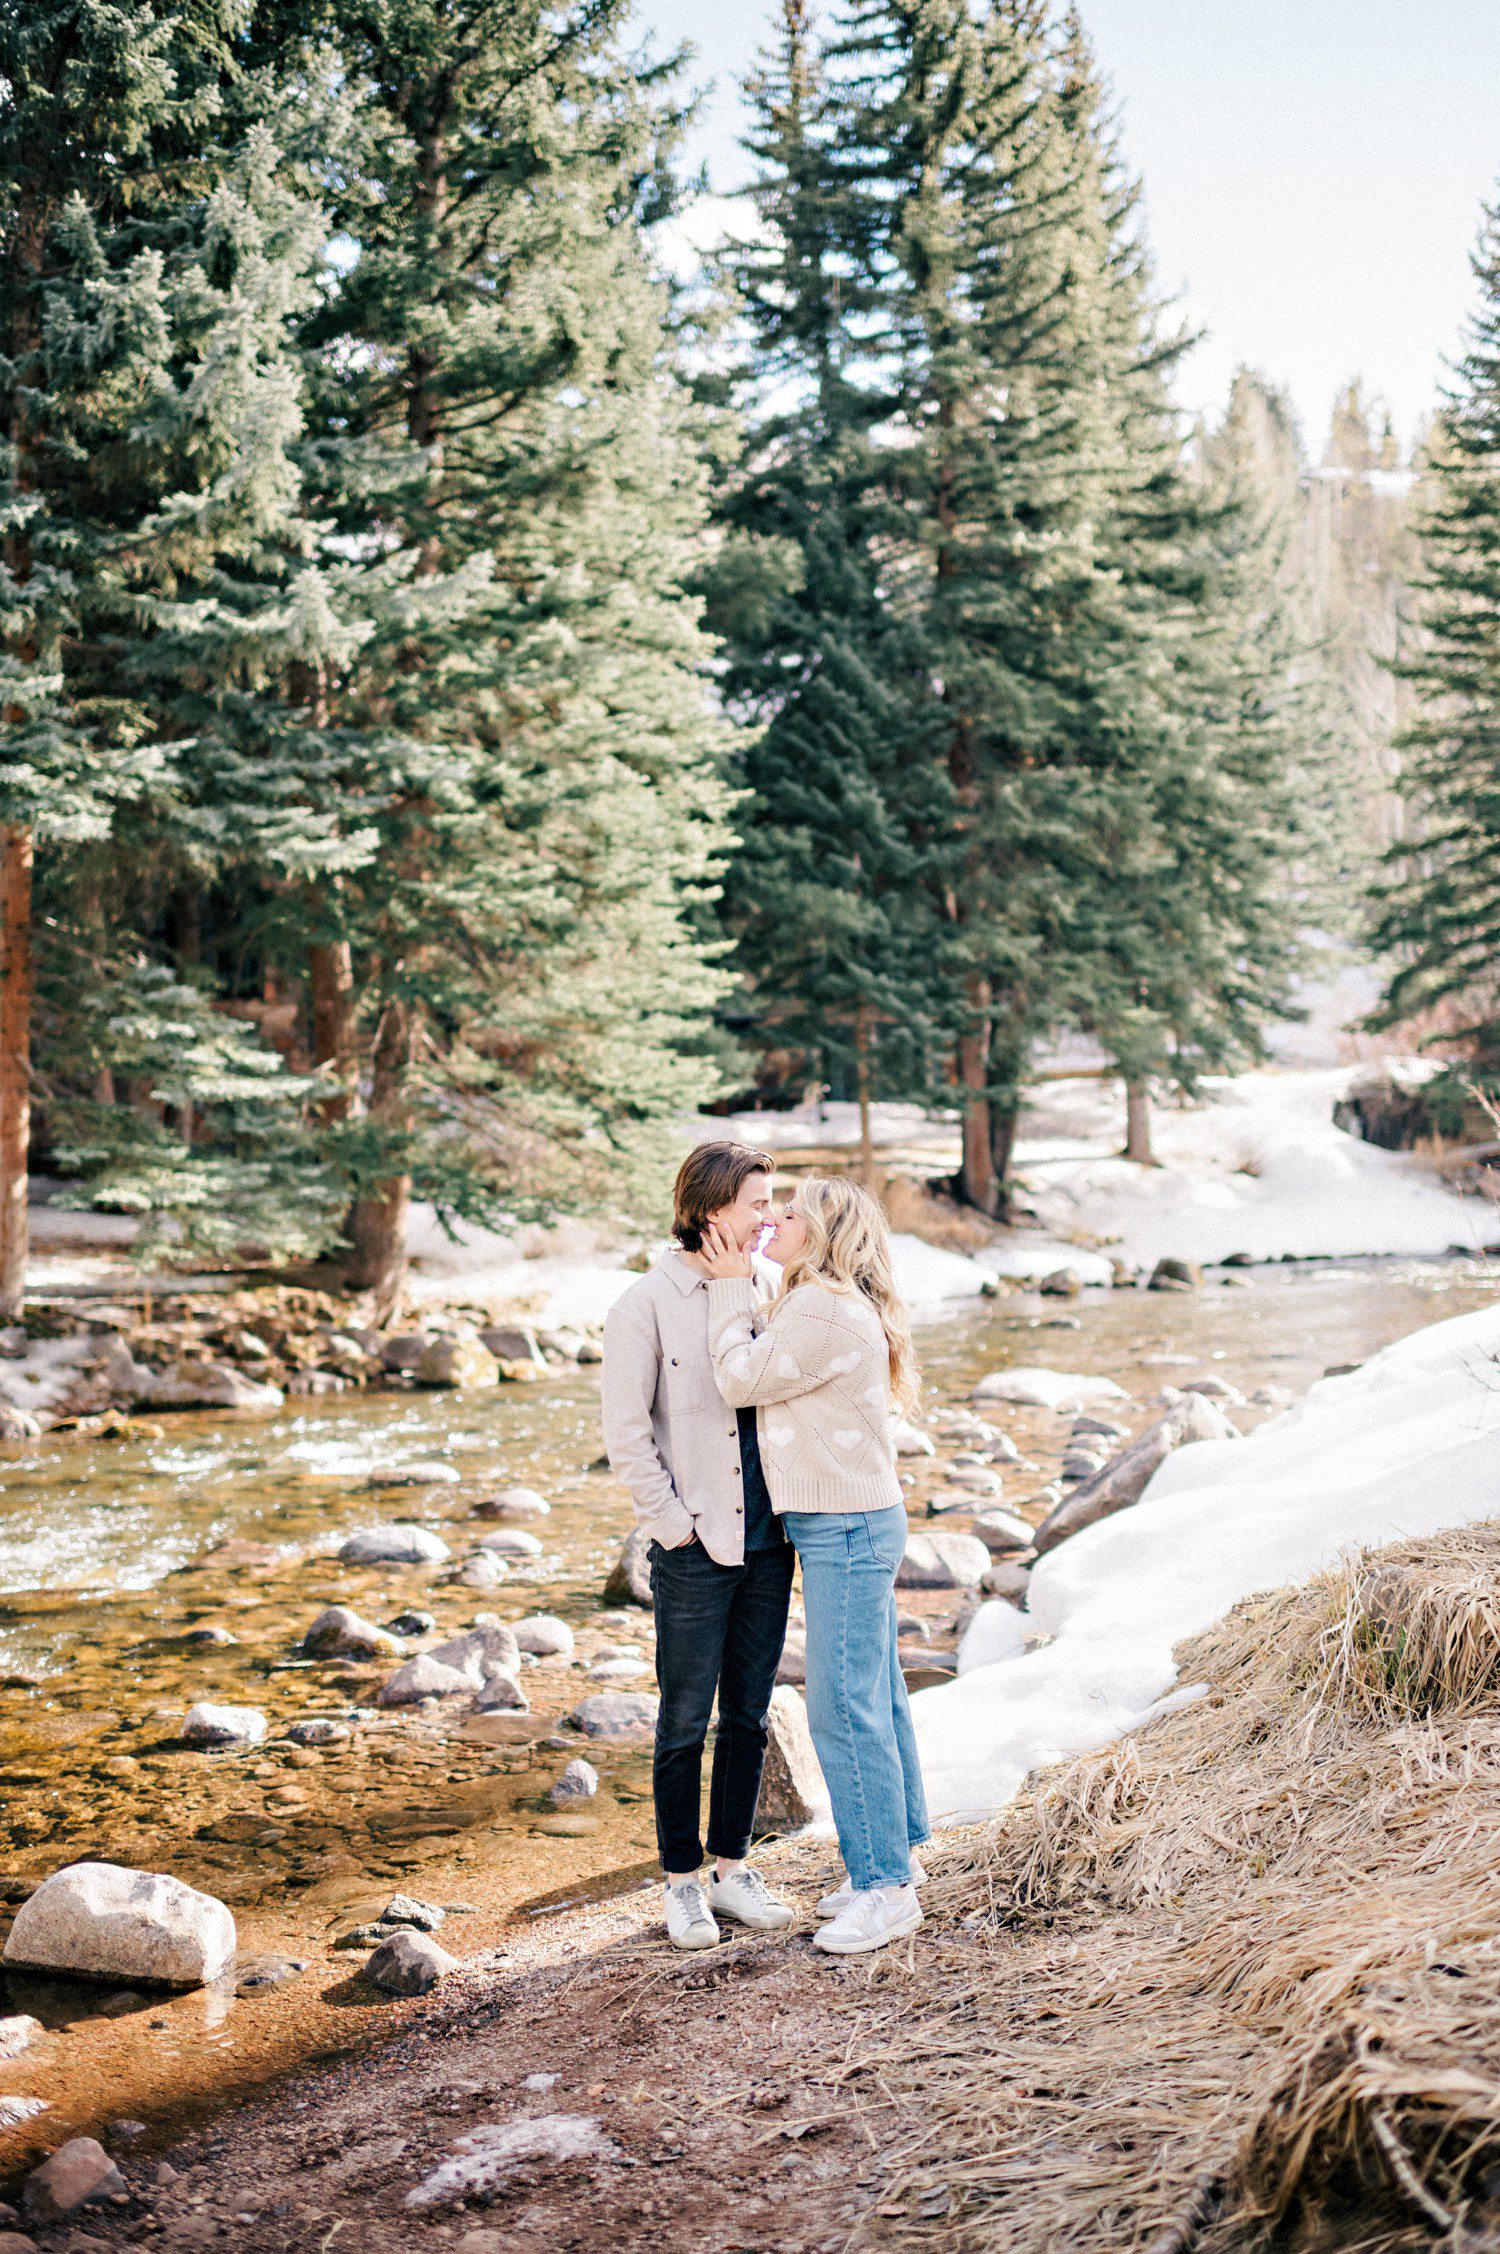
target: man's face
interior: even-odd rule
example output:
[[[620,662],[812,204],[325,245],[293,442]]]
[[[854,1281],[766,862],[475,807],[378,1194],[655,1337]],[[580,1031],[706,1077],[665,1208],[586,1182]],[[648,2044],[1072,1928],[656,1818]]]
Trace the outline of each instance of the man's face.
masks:
[[[752,1245],[763,1229],[774,1220],[771,1176],[758,1170],[745,1178],[733,1203],[714,1212],[709,1218],[728,1233],[741,1249]]]

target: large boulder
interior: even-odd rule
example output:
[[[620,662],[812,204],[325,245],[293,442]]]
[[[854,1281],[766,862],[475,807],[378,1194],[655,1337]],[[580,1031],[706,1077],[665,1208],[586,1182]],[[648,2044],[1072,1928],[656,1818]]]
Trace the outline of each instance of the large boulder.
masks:
[[[448,1545],[436,1534],[425,1528],[409,1523],[393,1523],[353,1533],[343,1542],[338,1553],[339,1562],[354,1565],[442,1563],[450,1557]]]
[[[398,1637],[368,1622],[346,1606],[330,1606],[318,1615],[304,1634],[300,1648],[306,1657],[325,1659],[342,1658],[365,1660],[398,1654],[402,1647]]]
[[[641,1693],[602,1692],[586,1697],[568,1718],[574,1727],[590,1737],[639,1739],[649,1735],[654,1729],[659,1701],[652,1695]]]
[[[471,1390],[497,1386],[500,1378],[499,1362],[478,1336],[442,1333],[428,1339],[416,1368],[417,1382],[423,1386],[438,1389]]]
[[[1127,1399],[1124,1390],[1115,1382],[1104,1377],[1062,1372],[1040,1367],[1022,1367],[989,1373],[976,1383],[971,1397],[977,1402],[996,1401],[1061,1410],[1081,1408],[1092,1402]]]
[[[128,2194],[125,2180],[105,2149],[93,2138],[79,2137],[69,2140],[27,2177],[22,2196],[28,2218],[39,2225],[61,2223],[87,2206]]]
[[[603,1594],[606,1605],[632,1604],[651,1609],[653,1601],[650,1579],[649,1552],[650,1538],[645,1529],[638,1526],[627,1536],[615,1565],[605,1583]]]
[[[154,1379],[144,1400],[155,1408],[203,1408],[265,1411],[280,1408],[286,1399],[283,1390],[275,1385],[250,1379],[228,1362],[182,1358]]]
[[[374,1951],[364,1967],[370,1980],[387,1992],[399,1995],[420,1995],[429,1992],[441,1979],[459,1968],[459,1960],[450,1955],[430,1934],[403,1928],[384,1940]]]
[[[1045,1553],[1084,1528],[1139,1501],[1156,1470],[1177,1447],[1207,1440],[1226,1440],[1240,1437],[1238,1430],[1208,1397],[1196,1392],[1184,1394],[1165,1415],[1054,1508],[1036,1530],[1033,1540],[1037,1554]]]
[[[4,1963],[32,1969],[53,1970],[121,1982],[192,1988],[212,1983],[227,1966],[237,1945],[234,1919],[225,1904],[169,1875],[148,1873],[109,1863],[81,1862],[64,1868],[45,1880],[19,1909],[3,1952]]]
[[[769,1735],[755,1819],[756,1832],[781,1832],[799,1830],[828,1812],[828,1793],[810,1733],[804,1700],[796,1687],[782,1683],[773,1690],[768,1717]]]
[[[984,1543],[971,1535],[951,1532],[910,1533],[896,1579],[897,1587],[924,1589],[977,1589],[990,1564],[990,1554]]]

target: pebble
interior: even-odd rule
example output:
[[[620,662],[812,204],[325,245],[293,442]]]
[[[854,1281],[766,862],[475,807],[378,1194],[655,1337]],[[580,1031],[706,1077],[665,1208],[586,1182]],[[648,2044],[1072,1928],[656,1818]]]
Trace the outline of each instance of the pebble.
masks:
[[[339,1562],[346,1564],[414,1564],[446,1562],[451,1554],[447,1544],[436,1534],[425,1528],[404,1521],[356,1532],[345,1540],[338,1551]]]
[[[345,1722],[329,1717],[306,1717],[290,1725],[285,1735],[297,1746],[310,1747],[346,1742],[353,1736],[350,1726]]]
[[[537,1490],[521,1485],[507,1487],[480,1502],[475,1508],[475,1516],[487,1519],[496,1519],[511,1523],[542,1519],[550,1515],[551,1505]]]
[[[564,1806],[592,1798],[599,1789],[599,1776],[592,1764],[580,1757],[570,1761],[551,1787],[549,1796],[554,1805]]]
[[[532,1615],[514,1624],[514,1633],[519,1651],[538,1657],[570,1658],[575,1650],[575,1636],[570,1626],[559,1618],[547,1615]]]
[[[401,1995],[419,1995],[427,1993],[443,1978],[459,1968],[459,1961],[442,1948],[429,1934],[403,1928],[378,1946],[365,1967],[366,1974],[375,1984],[390,1993]]]
[[[43,2224],[64,2221],[81,2208],[127,2190],[123,2176],[101,2144],[91,2137],[71,2138],[26,2178],[22,2202],[29,2217]]]
[[[348,1607],[336,1605],[326,1609],[315,1618],[301,1640],[301,1651],[308,1657],[370,1659],[398,1652],[402,1648],[396,1636],[368,1622]]]
[[[540,1557],[544,1552],[544,1545],[539,1537],[524,1528],[507,1526],[483,1537],[479,1546],[481,1551],[496,1557],[509,1557],[529,1559]]]
[[[189,1708],[182,1723],[180,1735],[190,1745],[209,1747],[257,1744],[265,1737],[268,1719],[261,1710],[248,1707],[223,1705],[200,1700]]]
[[[390,1467],[372,1472],[364,1482],[371,1491],[388,1490],[440,1485],[458,1485],[461,1476],[456,1468],[442,1461],[423,1461],[404,1466]],[[420,1346],[415,1359],[420,1359]]]

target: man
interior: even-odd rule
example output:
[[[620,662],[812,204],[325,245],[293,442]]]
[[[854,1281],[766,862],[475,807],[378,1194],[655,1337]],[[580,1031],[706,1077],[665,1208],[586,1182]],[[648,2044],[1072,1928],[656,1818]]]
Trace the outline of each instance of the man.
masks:
[[[673,1246],[612,1308],[604,1328],[603,1429],[611,1466],[631,1491],[640,1524],[649,1534],[660,1696],[653,1762],[653,1786],[669,1938],[682,1949],[717,1943],[720,1916],[764,1931],[786,1926],[793,1914],[747,1862],[767,1740],[769,1705],[785,1637],[795,1554],[771,1508],[758,1449],[755,1410],[729,1410],[715,1386],[708,1346],[708,1274],[700,1253],[710,1221],[751,1249],[772,1220],[770,1156],[746,1146],[716,1141],[701,1146],[682,1164],[674,1188]],[[699,1875],[705,1849],[699,1831],[702,1757],[716,1689],[719,1715],[710,1786],[707,1851],[715,1862],[705,1890]]]

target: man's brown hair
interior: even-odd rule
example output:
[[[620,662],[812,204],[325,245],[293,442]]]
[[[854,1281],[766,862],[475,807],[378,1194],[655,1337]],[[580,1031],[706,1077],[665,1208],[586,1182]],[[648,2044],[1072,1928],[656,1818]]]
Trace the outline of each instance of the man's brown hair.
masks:
[[[747,1177],[756,1172],[774,1173],[775,1160],[766,1152],[749,1146],[723,1141],[700,1144],[681,1165],[674,1184],[673,1233],[685,1251],[696,1252],[702,1248],[702,1230],[710,1215],[733,1203]]]

